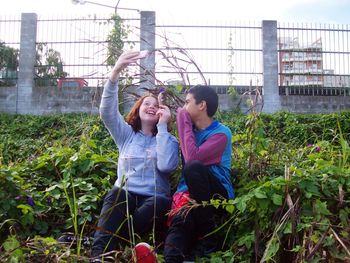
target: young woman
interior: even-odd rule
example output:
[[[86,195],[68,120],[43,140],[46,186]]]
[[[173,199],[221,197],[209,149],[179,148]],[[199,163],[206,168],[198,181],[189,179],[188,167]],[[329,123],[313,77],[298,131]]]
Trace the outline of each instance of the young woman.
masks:
[[[155,220],[162,220],[171,207],[170,186],[168,178],[170,173],[175,170],[178,164],[178,143],[175,137],[169,133],[168,129],[171,119],[170,109],[165,105],[161,105],[156,97],[149,95],[139,98],[129,113],[125,121],[118,109],[118,78],[121,71],[131,63],[135,63],[143,54],[137,51],[130,51],[122,54],[116,63],[104,87],[100,108],[100,116],[119,149],[119,154],[117,174],[118,178],[110,192],[105,197],[92,247],[92,256],[95,257],[115,249],[120,242],[130,240],[133,233],[142,234],[150,230]]]

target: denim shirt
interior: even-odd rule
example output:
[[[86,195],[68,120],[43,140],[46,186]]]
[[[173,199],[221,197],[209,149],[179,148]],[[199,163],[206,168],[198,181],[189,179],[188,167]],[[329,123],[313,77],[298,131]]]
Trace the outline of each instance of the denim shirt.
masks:
[[[134,132],[131,126],[125,122],[118,109],[118,82],[114,83],[109,80],[105,84],[100,106],[100,115],[105,125],[115,142],[119,150],[119,154],[117,174],[118,178],[115,183],[115,186],[125,188],[129,191],[138,194],[148,196],[158,195],[169,196],[170,192],[169,174],[177,168],[178,162],[178,142],[176,138],[167,131],[167,125],[163,123],[157,125],[158,132],[156,136],[145,135],[142,131]]]

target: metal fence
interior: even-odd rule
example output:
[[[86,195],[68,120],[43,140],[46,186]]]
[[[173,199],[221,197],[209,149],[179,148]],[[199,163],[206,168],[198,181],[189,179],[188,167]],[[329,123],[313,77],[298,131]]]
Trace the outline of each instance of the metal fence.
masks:
[[[3,17],[0,17],[0,70],[0,85],[15,85],[17,78],[17,70],[18,64],[17,51],[15,56],[11,56],[12,50],[18,51],[20,46],[20,32],[21,20],[20,16],[7,16]]]
[[[179,57],[183,54],[176,49],[182,48],[186,50],[197,64],[198,68],[191,65],[186,69],[188,76],[194,84],[199,84],[202,80],[199,75],[203,74],[208,84],[213,85],[244,86],[249,86],[252,81],[256,84],[262,85],[262,58],[261,35],[261,23],[251,22],[238,22],[236,23],[213,25],[157,25],[157,48],[168,51],[169,56],[174,55]],[[164,70],[168,65],[159,63],[160,65],[156,70],[157,74],[161,74],[161,77],[169,82],[176,81],[181,81],[181,77],[173,70],[170,75],[168,70]]]
[[[263,83],[263,66],[262,33],[261,22],[231,22],[214,25],[167,25],[161,24],[155,25],[156,43],[155,70],[156,78],[163,83],[174,83],[183,82],[185,77],[191,84],[198,84],[204,82],[214,86],[226,86],[221,90],[227,91],[227,86],[238,87],[243,93],[246,87],[261,87]],[[349,95],[350,81],[350,30],[347,25],[324,25],[289,23],[278,23],[278,83],[280,95]],[[87,81],[89,86],[100,86],[104,80],[110,68],[106,64],[108,42],[107,37],[112,30],[111,15],[101,14],[82,17],[55,17],[39,16],[37,26],[37,45],[43,48],[42,55],[49,52],[57,51],[63,62],[63,71],[67,73],[67,77],[76,78],[82,78]],[[2,46],[9,47],[19,50],[20,42],[20,16],[16,17],[0,17],[0,39]],[[125,42],[125,49],[133,48],[139,51],[140,45],[140,13],[121,13],[124,25],[131,30]],[[6,70],[6,66],[1,65],[5,58],[1,58],[0,79],[3,83],[7,81],[14,81],[17,76],[17,71]],[[169,57],[176,57],[179,65],[185,70],[181,72],[169,62]],[[50,62],[45,60],[36,66],[36,72],[43,68],[50,66]],[[131,71],[137,72],[139,68],[135,67]]]
[[[332,25],[316,24],[294,23],[279,23],[278,28],[279,76],[279,81],[280,93],[283,95],[316,95],[335,96],[350,95],[350,32],[349,25]]]
[[[44,44],[48,48],[58,51],[60,54],[64,63],[63,68],[70,78],[83,78],[88,81],[88,86],[100,86],[110,68],[107,63],[107,58],[108,36],[111,32],[113,28],[112,14],[110,15],[88,15],[84,17],[59,17],[55,18],[42,16],[38,18],[37,44]],[[129,28],[132,33],[129,35],[128,39],[123,39],[125,48],[131,48],[128,46],[134,46],[138,49],[139,39],[139,27],[140,19],[138,15],[133,17],[129,17],[123,16],[122,21],[124,27]],[[41,67],[48,66],[45,61]]]

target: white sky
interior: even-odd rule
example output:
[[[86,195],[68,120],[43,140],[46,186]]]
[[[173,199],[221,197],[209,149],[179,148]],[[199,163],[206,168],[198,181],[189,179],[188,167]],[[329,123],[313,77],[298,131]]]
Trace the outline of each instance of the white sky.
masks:
[[[135,0],[119,0],[119,7],[124,8],[132,8],[147,11],[156,11],[157,25],[185,25],[200,24],[207,25],[211,23],[215,24],[228,24],[231,22],[255,22],[259,23],[263,20],[276,20],[280,23],[287,22],[295,23],[336,24],[341,24],[350,29],[350,0],[240,0]],[[14,14],[16,15],[27,12],[33,12],[39,15],[65,15],[108,14],[113,13],[118,0],[91,0],[91,2],[112,6],[112,8],[103,7],[89,3],[82,5],[78,4],[74,5],[71,0],[0,0],[0,17]],[[217,70],[222,67],[226,67],[227,56],[222,59],[216,57],[212,61],[206,56],[197,55],[196,60],[199,66],[210,65]],[[188,42],[193,36],[197,42],[196,33],[191,36],[179,35],[182,41],[173,40],[184,47],[191,46]],[[235,65],[248,65],[262,64],[253,60],[248,63],[240,63],[239,56],[237,52]],[[225,38],[222,42],[227,45],[229,39]],[[259,68],[253,68],[251,72],[258,72]],[[336,66],[332,65],[327,67],[334,70]],[[344,69],[348,75],[349,66]],[[66,56],[64,61],[68,61],[69,56]],[[191,43],[193,48],[199,46]],[[237,71],[246,71],[243,69],[237,69]]]
[[[146,11],[156,11],[157,21],[158,24],[172,24],[170,23],[182,24],[194,21],[202,21],[206,22],[215,21],[248,21],[277,20],[280,22],[308,22],[323,23],[350,24],[350,0],[240,0],[173,0],[120,0],[119,7],[130,8],[134,8]],[[38,14],[79,14],[108,13],[113,12],[113,8],[101,7],[87,3],[84,5],[73,5],[71,0],[0,0],[1,5],[0,14],[17,14],[25,12],[34,12]],[[118,0],[96,0],[92,2],[115,6]]]

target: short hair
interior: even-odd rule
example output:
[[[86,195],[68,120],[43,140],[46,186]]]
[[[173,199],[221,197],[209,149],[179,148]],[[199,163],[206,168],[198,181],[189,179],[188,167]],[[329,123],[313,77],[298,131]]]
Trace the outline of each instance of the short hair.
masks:
[[[126,117],[126,122],[131,126],[135,133],[141,130],[141,121],[139,113],[139,110],[145,98],[150,97],[154,97],[157,101],[158,99],[155,95],[149,94],[150,95],[146,95],[139,97]],[[156,124],[154,128],[152,131],[153,135],[156,135],[158,131],[157,128]],[[170,133],[171,129],[171,119],[170,121],[167,125],[167,129]]]
[[[205,101],[207,106],[207,114],[209,117],[213,117],[216,112],[218,108],[218,96],[214,89],[208,86],[201,85],[197,85],[191,88],[186,92],[192,94],[195,100],[196,104],[200,103],[201,101]]]

